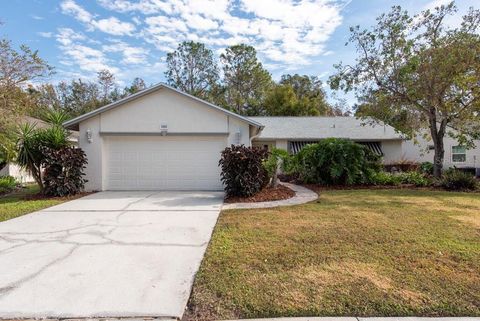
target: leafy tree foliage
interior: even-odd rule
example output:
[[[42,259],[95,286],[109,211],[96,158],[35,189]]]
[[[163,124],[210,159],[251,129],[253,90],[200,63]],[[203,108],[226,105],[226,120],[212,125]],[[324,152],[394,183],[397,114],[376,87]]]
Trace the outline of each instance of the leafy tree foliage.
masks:
[[[473,135],[480,126],[480,36],[478,32],[480,25],[480,11],[471,9],[463,18],[462,26],[455,28],[448,28],[444,20],[457,12],[454,2],[448,5],[437,7],[434,11],[427,10],[416,16],[411,16],[399,6],[393,8],[389,13],[381,15],[376,26],[369,30],[361,30],[358,26],[351,29],[350,41],[356,45],[358,56],[355,65],[336,65],[338,73],[329,80],[332,88],[346,91],[357,90],[357,95],[362,102],[357,111],[358,116],[371,116],[392,125],[399,130],[412,136],[426,132],[433,142],[434,148],[434,175],[440,178],[444,157],[444,139],[446,135],[451,135],[467,145],[471,144]]]
[[[167,54],[167,70],[165,74],[168,84],[183,91],[203,99],[208,98],[210,89],[216,84],[219,78],[219,70],[212,51],[203,44],[196,42],[191,41],[181,43],[175,51]]]
[[[97,81],[87,81],[80,79],[75,79],[68,82],[61,81],[58,85],[44,84],[30,89],[29,94],[35,102],[36,108],[29,113],[36,118],[42,118],[46,111],[54,110],[64,112],[71,118],[78,116],[130,95],[146,88],[145,82],[140,78],[135,78],[131,85],[124,88],[123,91],[119,91],[113,74],[106,70],[104,70],[98,73]]]
[[[2,116],[0,120],[0,128],[1,132],[5,132],[8,128],[14,124],[19,116],[25,113],[32,104],[29,96],[25,91],[31,81],[48,76],[53,72],[53,68],[50,66],[39,56],[37,51],[33,51],[27,46],[21,44],[19,52],[12,47],[11,41],[4,39],[0,39],[0,112]]]
[[[147,88],[147,87],[143,79],[136,77],[132,82],[130,86],[125,87],[123,91],[124,92],[123,96],[128,96],[136,93]]]
[[[245,115],[258,115],[263,103],[263,98],[272,84],[271,74],[266,70],[258,59],[255,48],[244,44],[229,46],[220,56],[223,67],[225,92],[225,98],[227,105],[234,109],[235,112]]]
[[[280,85],[288,85],[292,87],[298,100],[301,102],[304,110],[309,110],[308,115],[333,115],[333,110],[326,100],[326,95],[321,80],[315,76],[302,75],[296,74],[292,75],[286,74],[281,77]]]
[[[103,69],[105,70],[101,70],[97,73],[98,85],[100,93],[100,101],[104,104],[108,104],[110,101],[110,95],[115,92],[116,88],[115,77],[109,70]]]

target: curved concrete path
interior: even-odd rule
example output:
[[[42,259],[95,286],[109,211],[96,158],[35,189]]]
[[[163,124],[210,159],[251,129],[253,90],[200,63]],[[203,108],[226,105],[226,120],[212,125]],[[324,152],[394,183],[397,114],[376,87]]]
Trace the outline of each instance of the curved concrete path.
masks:
[[[298,185],[287,183],[281,183],[281,184],[291,189],[295,192],[295,196],[291,198],[283,200],[263,202],[247,203],[238,203],[224,204],[221,210],[240,209],[268,208],[282,206],[289,206],[302,204],[310,202],[315,200],[318,198],[318,194],[309,189]]]

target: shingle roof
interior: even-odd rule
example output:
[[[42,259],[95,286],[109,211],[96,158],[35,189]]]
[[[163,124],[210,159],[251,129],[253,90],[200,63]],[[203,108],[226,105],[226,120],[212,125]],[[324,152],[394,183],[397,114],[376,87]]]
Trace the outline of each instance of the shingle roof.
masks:
[[[336,138],[347,138],[361,141],[378,140],[391,140],[404,139],[400,133],[395,132],[394,128],[388,125],[378,124],[373,125],[367,124],[365,120],[358,119],[354,117],[250,117],[250,119],[257,121],[265,126],[263,130],[257,139],[279,139],[302,140],[313,140],[333,137]]]

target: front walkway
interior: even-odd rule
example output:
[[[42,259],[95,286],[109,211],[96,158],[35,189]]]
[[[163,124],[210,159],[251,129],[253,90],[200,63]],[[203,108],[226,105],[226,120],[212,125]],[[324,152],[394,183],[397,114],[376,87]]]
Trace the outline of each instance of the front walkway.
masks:
[[[287,183],[280,183],[286,186],[295,192],[295,196],[291,198],[283,200],[262,202],[240,203],[236,203],[224,204],[222,208],[223,210],[238,209],[269,208],[281,206],[286,206],[297,205],[307,203],[315,200],[318,198],[318,194],[304,187],[298,185]]]
[[[223,202],[223,193],[207,192],[102,192],[14,219],[0,223],[0,318],[69,318],[92,317],[158,317],[181,318],[189,296],[194,276],[202,259]]]

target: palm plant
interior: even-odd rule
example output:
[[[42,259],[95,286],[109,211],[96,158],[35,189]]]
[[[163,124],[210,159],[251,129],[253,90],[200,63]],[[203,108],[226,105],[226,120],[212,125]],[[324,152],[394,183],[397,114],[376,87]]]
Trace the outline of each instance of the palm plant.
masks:
[[[19,127],[17,131],[17,153],[16,162],[23,168],[30,172],[35,181],[39,186],[41,191],[43,191],[42,168],[45,157],[43,151],[45,148],[58,149],[70,145],[68,138],[68,131],[61,125],[65,119],[61,112],[49,112],[49,118],[52,122],[51,126],[47,128],[36,128],[36,124],[25,124]]]

